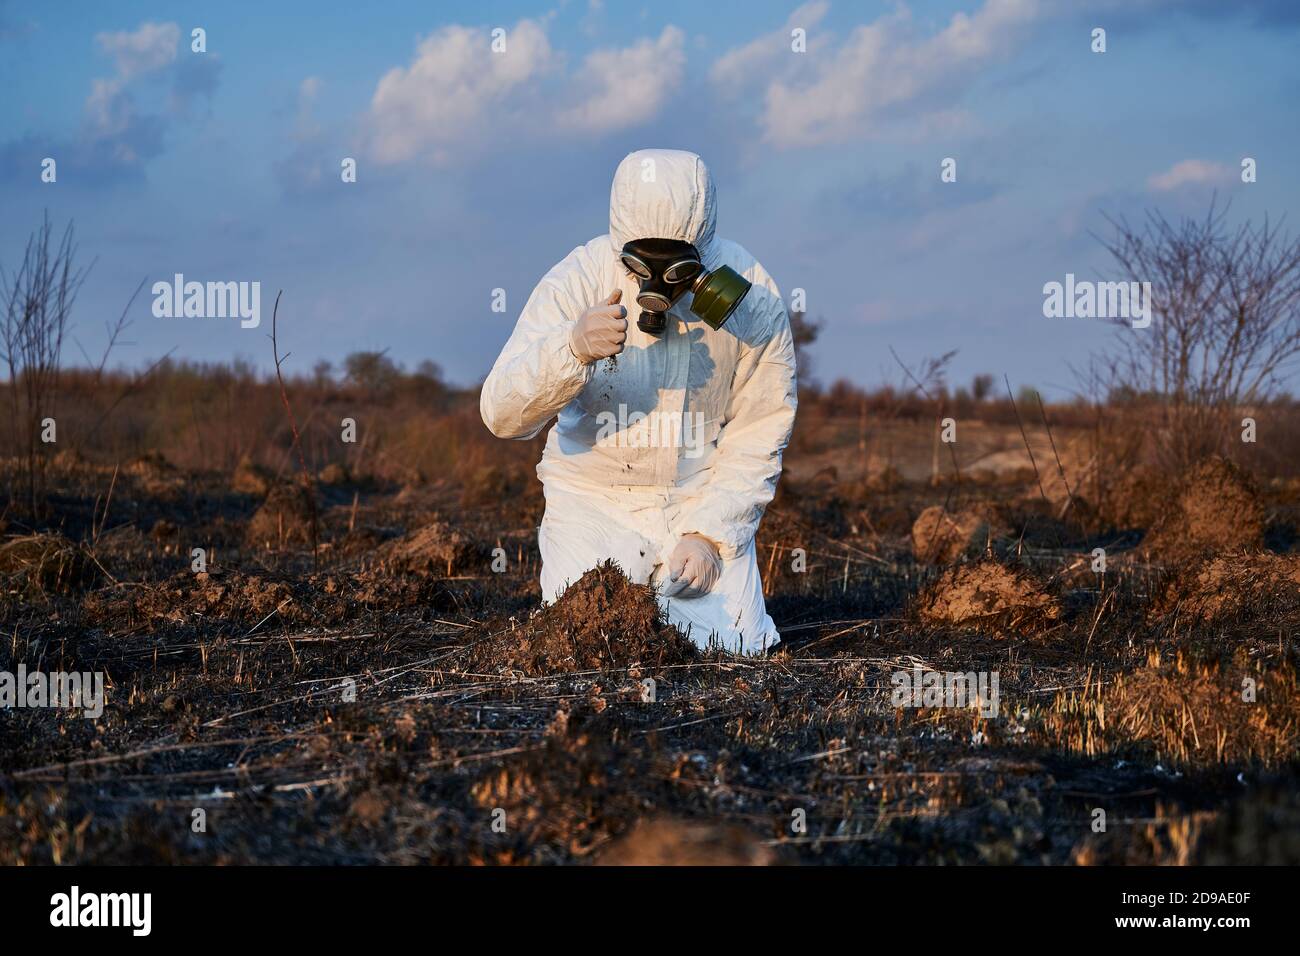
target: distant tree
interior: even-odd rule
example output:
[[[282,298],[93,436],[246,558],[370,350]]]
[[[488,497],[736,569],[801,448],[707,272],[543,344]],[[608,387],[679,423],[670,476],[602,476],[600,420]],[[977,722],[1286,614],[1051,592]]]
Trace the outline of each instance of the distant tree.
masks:
[[[415,377],[431,382],[442,384],[442,369],[438,364],[428,359],[424,359],[417,365],[414,373]]]
[[[971,396],[975,402],[982,402],[987,400],[992,393],[995,382],[993,375],[985,373],[975,375],[972,381],[971,388]]]
[[[318,387],[323,388],[333,384],[333,366],[330,361],[321,359],[313,367],[312,375],[313,383]]]
[[[807,350],[815,341],[825,325],[824,320],[811,320],[802,312],[791,312],[789,318],[796,358],[798,379],[801,384],[809,384],[812,380],[812,361]]]
[[[386,351],[362,351],[349,354],[344,360],[345,379],[348,383],[373,393],[386,393],[392,390],[401,374],[400,367],[387,356]]]

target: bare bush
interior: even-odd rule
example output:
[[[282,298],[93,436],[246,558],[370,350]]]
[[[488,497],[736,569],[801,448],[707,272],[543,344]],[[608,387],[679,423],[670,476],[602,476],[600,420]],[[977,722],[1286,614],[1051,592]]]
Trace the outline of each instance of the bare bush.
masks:
[[[88,271],[75,266],[77,248],[71,221],[56,243],[48,216],[28,240],[22,260],[11,276],[0,265],[0,347],[8,369],[12,415],[11,438],[22,459],[20,482],[26,487],[9,491],[11,500],[22,494],[32,514],[37,514],[43,497],[45,455],[42,448],[43,419],[54,417],[52,404],[57,391],[61,355],[71,309]]]
[[[1156,451],[1163,464],[1180,469],[1207,455],[1226,452],[1243,416],[1279,395],[1281,377],[1300,352],[1300,243],[1269,221],[1230,228],[1225,224],[1228,209],[1213,201],[1205,217],[1172,223],[1158,212],[1149,212],[1141,228],[1122,219],[1107,219],[1115,229],[1115,238],[1103,242],[1126,280],[1151,283],[1151,326],[1144,329],[1127,328],[1114,347],[1094,358],[1088,377],[1111,401],[1156,411],[1160,419]]]

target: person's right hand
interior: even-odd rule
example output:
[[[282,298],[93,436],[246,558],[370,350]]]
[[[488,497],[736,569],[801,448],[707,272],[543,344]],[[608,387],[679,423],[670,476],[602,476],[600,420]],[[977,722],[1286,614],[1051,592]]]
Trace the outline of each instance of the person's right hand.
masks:
[[[604,303],[593,306],[584,311],[573,327],[570,338],[570,347],[577,360],[585,365],[618,354],[623,350],[627,331],[626,309],[618,304],[621,299],[621,290],[615,290]]]

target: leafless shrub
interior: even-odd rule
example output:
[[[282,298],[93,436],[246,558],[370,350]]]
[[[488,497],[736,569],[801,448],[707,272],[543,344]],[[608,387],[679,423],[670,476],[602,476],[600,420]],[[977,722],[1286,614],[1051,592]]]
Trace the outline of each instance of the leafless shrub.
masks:
[[[1171,222],[1158,212],[1150,211],[1141,227],[1108,217],[1116,236],[1103,242],[1126,280],[1151,283],[1152,324],[1146,329],[1127,328],[1112,348],[1095,357],[1087,377],[1112,401],[1160,416],[1156,452],[1164,465],[1181,468],[1209,454],[1226,452],[1242,417],[1279,395],[1281,378],[1300,352],[1300,243],[1267,219],[1258,227],[1248,222],[1233,229],[1226,225],[1228,207],[1212,202],[1204,218]]]
[[[45,457],[41,445],[42,420],[53,415],[62,350],[71,310],[88,270],[75,266],[77,248],[71,221],[56,242],[48,216],[30,237],[18,268],[10,275],[0,265],[0,345],[9,375],[13,445],[21,450],[23,464],[20,480],[25,489],[10,488],[11,501],[21,492],[32,515],[38,513],[43,498]]]

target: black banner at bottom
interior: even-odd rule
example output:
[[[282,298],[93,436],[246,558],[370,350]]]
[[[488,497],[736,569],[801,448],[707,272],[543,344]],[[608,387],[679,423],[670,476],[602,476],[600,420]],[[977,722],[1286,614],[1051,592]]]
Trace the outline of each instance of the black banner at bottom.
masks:
[[[375,931],[420,927],[427,931],[431,915],[449,931],[485,931],[494,942],[513,934],[534,942],[539,928],[557,921],[586,934],[604,929],[683,931],[734,938],[770,932],[781,921],[807,926],[828,918],[859,920],[864,931],[894,927],[903,933],[944,934],[945,928],[996,933],[1047,930],[1073,939],[1194,933],[1225,942],[1240,933],[1281,933],[1291,922],[1286,869],[1244,868],[1186,869],[1160,868],[942,868],[603,869],[233,868],[24,868],[0,870],[8,942],[74,933],[128,941],[204,942],[225,939],[331,944],[375,941]]]

